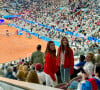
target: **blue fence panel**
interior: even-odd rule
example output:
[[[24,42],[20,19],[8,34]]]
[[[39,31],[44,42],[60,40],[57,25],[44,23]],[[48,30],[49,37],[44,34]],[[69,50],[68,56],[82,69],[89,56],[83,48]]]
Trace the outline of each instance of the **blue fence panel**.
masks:
[[[38,37],[38,34],[37,33],[33,33],[34,36]]]
[[[4,19],[0,19],[0,24],[4,23]]]
[[[64,32],[67,34],[74,35],[74,33],[69,31]]]
[[[23,33],[22,32],[18,32],[18,35],[23,35]]]
[[[77,34],[73,34],[77,37],[80,37],[80,35],[76,33]]]
[[[93,39],[95,42],[99,39],[97,39],[93,37]]]
[[[88,37],[88,40],[92,41],[92,38],[90,37]]]
[[[43,26],[43,24],[38,23],[39,26]]]
[[[48,29],[52,29],[62,32],[64,30],[56,28],[55,28],[51,26],[45,25],[35,22],[27,20],[21,19],[23,21],[27,21],[25,22],[31,23],[44,27]],[[64,33],[71,35],[73,35],[77,37],[80,37],[80,35],[76,33],[75,35],[73,32],[67,31]],[[96,42],[100,42],[100,40],[93,37],[88,37],[88,40],[92,41],[93,40]],[[22,27],[21,29],[20,27],[13,24],[10,25],[13,26],[17,28],[20,28],[21,31]],[[26,32],[29,32],[27,29]],[[47,40],[49,40],[48,38]],[[42,37],[41,36],[41,38],[42,38]],[[43,39],[44,39],[44,38],[43,37]]]
[[[48,29],[51,29],[53,27],[49,26],[48,25]]]
[[[56,44],[55,45],[59,47],[60,45],[60,43],[56,41],[52,41]]]
[[[52,40],[46,37],[42,36],[39,38],[42,39],[48,42],[49,41],[50,41]]]
[[[5,15],[1,17],[8,19],[18,17],[22,16],[20,15]]]
[[[100,40],[97,41],[100,42]]]
[[[60,29],[56,28],[55,30],[62,32],[62,29]]]

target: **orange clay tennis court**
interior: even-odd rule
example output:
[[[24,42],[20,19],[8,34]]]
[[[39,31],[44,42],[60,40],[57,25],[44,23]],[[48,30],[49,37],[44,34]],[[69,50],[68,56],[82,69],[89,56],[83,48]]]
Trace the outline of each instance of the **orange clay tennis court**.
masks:
[[[39,44],[43,45],[42,46],[42,52],[44,52],[46,48],[47,42],[42,40],[43,39],[38,39],[38,38],[32,35],[32,39],[27,38],[25,37],[25,33],[24,31],[22,36],[21,34],[20,36],[16,34],[17,28],[13,27],[7,25],[7,23],[10,23],[10,21],[4,19],[5,21],[5,25],[0,25],[0,63],[3,63],[11,61],[18,60],[20,58],[24,58],[28,56],[26,55],[30,56],[32,52],[36,51],[36,46]],[[9,37],[7,36],[6,35],[6,31],[7,29],[10,35]],[[77,60],[77,58],[74,58],[74,60]],[[58,48],[59,47],[56,47],[56,51]]]
[[[43,45],[42,46],[42,50],[44,53],[46,46],[47,42],[37,38],[38,37],[32,36],[32,39],[26,38],[25,35],[20,35],[22,36],[16,35],[16,31],[17,29],[13,27],[11,27],[7,25],[0,25],[0,63],[4,63],[10,61],[16,60],[20,58],[24,58],[28,56],[26,55],[29,54],[35,51],[36,51],[36,46],[39,44]],[[8,30],[10,35],[8,38],[6,35],[6,30]]]

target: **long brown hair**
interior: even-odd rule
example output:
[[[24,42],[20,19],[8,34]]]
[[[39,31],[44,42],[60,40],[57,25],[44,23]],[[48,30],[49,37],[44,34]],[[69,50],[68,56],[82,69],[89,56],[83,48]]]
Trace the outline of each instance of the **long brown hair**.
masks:
[[[50,44],[55,42],[51,41],[49,41],[47,44],[47,46],[45,52],[45,56],[47,52],[51,54],[49,55],[54,55],[56,58],[56,49],[52,50],[50,48]]]
[[[40,84],[38,76],[36,72],[37,71],[31,70],[28,74],[26,80],[26,82],[28,82]]]
[[[17,73],[17,78],[22,81],[26,80],[25,79],[24,76],[24,71],[23,70],[19,70]]]
[[[69,45],[69,41],[68,41],[67,37],[63,37],[61,40],[61,44],[59,48],[60,50],[60,51],[64,52],[65,48],[63,44],[63,39],[66,39],[67,43],[66,48],[67,46],[68,50],[66,52],[67,56],[70,56],[70,50],[69,49],[70,49]]]

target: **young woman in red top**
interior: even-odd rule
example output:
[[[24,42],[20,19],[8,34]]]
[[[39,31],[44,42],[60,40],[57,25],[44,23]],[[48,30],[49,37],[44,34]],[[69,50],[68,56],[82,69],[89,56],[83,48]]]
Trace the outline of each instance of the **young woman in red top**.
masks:
[[[73,70],[74,64],[74,59],[73,52],[69,45],[68,39],[65,37],[63,37],[61,41],[61,44],[58,50],[57,58],[58,66],[60,66],[61,79],[63,81],[61,82],[65,82],[69,83],[70,79],[70,74],[71,74],[75,71]]]
[[[57,80],[56,75],[57,69],[57,65],[55,64],[57,64],[56,60],[57,62],[56,57],[56,52],[55,45],[53,41],[50,41],[47,43],[47,47],[45,53],[45,61],[44,70],[46,77],[46,85],[49,86],[54,86],[54,83],[55,85]]]

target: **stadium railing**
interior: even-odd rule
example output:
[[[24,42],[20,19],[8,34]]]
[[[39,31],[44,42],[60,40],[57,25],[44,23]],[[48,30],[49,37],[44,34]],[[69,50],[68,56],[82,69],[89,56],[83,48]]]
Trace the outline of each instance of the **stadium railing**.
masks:
[[[41,85],[32,83],[25,82],[11,79],[6,78],[2,77],[0,77],[0,90],[62,90],[60,89],[59,89],[51,87]]]

